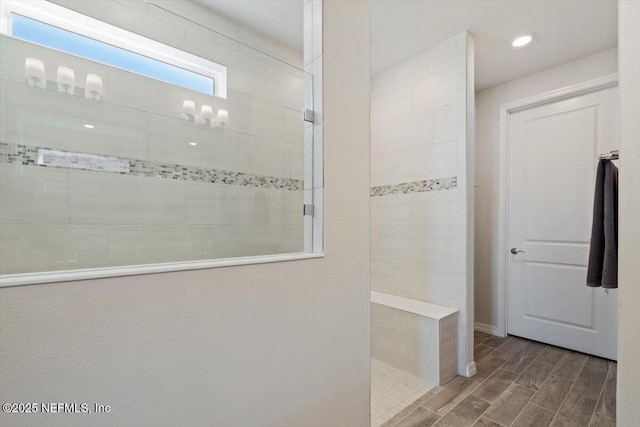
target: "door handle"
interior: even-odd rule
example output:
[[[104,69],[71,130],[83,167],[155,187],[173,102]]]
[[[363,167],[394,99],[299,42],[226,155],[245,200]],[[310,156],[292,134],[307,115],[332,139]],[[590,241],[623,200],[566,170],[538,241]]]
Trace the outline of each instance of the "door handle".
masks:
[[[525,253],[525,251],[524,250],[520,250],[516,248],[511,248],[510,252],[515,255],[519,253]]]

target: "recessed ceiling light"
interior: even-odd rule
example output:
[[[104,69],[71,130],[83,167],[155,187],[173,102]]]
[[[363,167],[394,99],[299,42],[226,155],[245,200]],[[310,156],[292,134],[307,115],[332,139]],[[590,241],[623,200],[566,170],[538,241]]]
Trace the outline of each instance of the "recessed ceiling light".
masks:
[[[189,142],[189,145],[193,146],[197,146],[197,143],[195,142]]]
[[[531,42],[533,37],[530,35],[522,35],[515,38],[512,42],[512,46],[515,47],[522,47],[530,43]]]
[[[84,124],[84,127],[88,129],[92,129],[96,127],[95,126],[90,124]]]

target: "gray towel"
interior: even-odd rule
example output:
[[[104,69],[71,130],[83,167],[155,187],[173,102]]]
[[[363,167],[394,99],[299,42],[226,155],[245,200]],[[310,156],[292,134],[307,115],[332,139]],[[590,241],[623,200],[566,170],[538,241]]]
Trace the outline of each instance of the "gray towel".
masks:
[[[587,275],[587,287],[618,288],[618,268],[617,255],[618,233],[618,168],[609,160],[599,160],[595,188],[593,219],[591,242]]]

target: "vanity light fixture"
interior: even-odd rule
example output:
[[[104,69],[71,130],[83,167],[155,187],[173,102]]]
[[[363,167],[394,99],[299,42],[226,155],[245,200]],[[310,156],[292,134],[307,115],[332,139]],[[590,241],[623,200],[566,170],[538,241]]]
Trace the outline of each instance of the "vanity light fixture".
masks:
[[[531,42],[533,38],[532,35],[526,34],[527,35],[522,35],[515,38],[511,43],[513,47],[522,47],[527,45]]]
[[[46,88],[46,83],[45,70],[44,63],[40,60],[35,58],[27,57],[25,60],[25,74],[27,78],[28,85],[31,86],[41,88]]]
[[[195,102],[192,100],[184,100],[183,103],[183,113],[187,120],[191,122],[195,122],[195,116],[196,112],[195,107]]]
[[[209,126],[212,124],[213,116],[213,110],[211,105],[202,105],[201,110],[201,116],[207,126]]]
[[[58,66],[57,71],[58,92],[63,93],[69,95],[73,95],[75,87],[75,74],[74,70],[68,67]]]
[[[195,142],[189,142],[189,145],[192,146],[196,146],[199,145]]]
[[[96,100],[100,100],[103,92],[103,82],[101,76],[95,74],[87,74],[86,80],[85,91],[85,98],[90,99]]]
[[[225,109],[219,109],[217,113],[217,117],[219,125],[222,127],[224,127],[228,121],[229,115],[228,111]]]
[[[94,125],[88,124],[84,124],[83,126],[88,129],[94,129],[95,127]]]

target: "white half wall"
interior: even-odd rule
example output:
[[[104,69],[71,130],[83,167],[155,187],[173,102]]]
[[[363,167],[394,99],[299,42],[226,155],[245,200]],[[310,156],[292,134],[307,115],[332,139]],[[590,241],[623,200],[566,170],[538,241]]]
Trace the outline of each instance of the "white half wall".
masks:
[[[620,80],[621,124],[619,215],[619,322],[618,345],[617,410],[617,426],[622,427],[640,426],[640,181],[640,1],[619,1]]]
[[[324,4],[324,75],[325,257],[321,259],[7,288],[0,289],[0,397],[3,402],[85,402],[111,405],[111,413],[102,415],[50,414],[0,415],[1,426],[41,425],[56,426],[170,425],[175,426],[369,426],[370,357],[369,352],[369,107],[370,37],[369,1],[329,1]]]
[[[617,48],[612,49],[571,62],[476,93],[475,209],[475,322],[492,327],[498,327],[499,309],[498,266],[498,223],[499,117],[500,105],[617,72]]]

